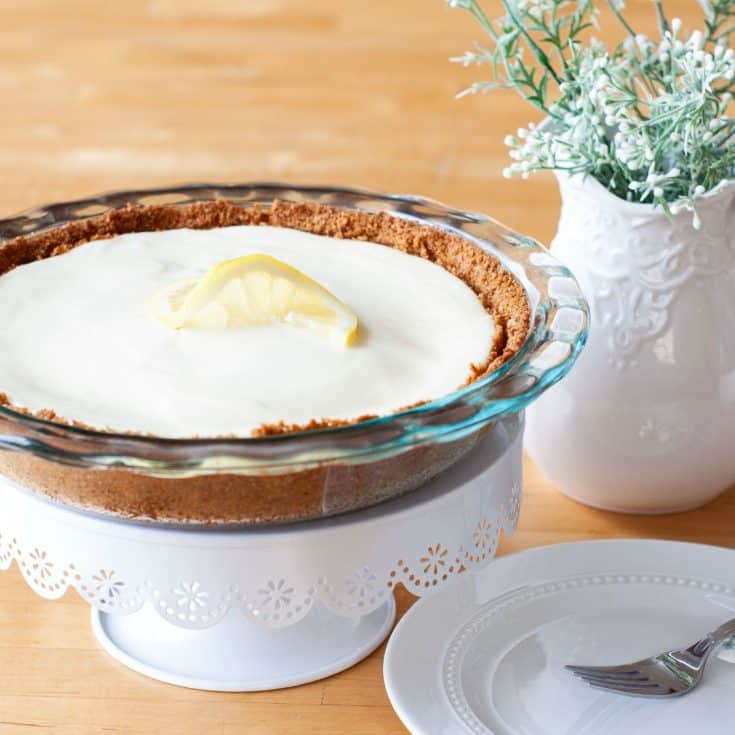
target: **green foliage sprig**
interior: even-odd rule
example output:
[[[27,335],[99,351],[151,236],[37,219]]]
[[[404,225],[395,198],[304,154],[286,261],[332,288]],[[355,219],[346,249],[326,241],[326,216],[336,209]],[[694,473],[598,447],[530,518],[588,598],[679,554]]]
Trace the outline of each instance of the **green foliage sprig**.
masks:
[[[607,6],[619,24],[623,38],[612,50],[590,35],[599,22],[599,9],[593,0],[501,0],[505,14],[491,21],[476,0],[448,0],[448,6],[469,11],[485,31],[487,42],[452,60],[467,66],[488,66],[492,78],[473,84],[459,96],[504,88],[513,89],[545,115],[542,125],[531,124],[506,138],[513,161],[503,172],[507,176],[549,169],[592,175],[617,196],[635,202],[651,202],[666,207],[678,199],[695,200],[735,174],[735,121],[726,115],[735,85],[735,52],[729,46],[735,27],[735,0],[700,0],[704,18],[702,30],[683,35],[681,20],[667,18],[662,0],[654,0],[660,36],[656,41],[636,32],[625,16],[623,0],[607,0]]]

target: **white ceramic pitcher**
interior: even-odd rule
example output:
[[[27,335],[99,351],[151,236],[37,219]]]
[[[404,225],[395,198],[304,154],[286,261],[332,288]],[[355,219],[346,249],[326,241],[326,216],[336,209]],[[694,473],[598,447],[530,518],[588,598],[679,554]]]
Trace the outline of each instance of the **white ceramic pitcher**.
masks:
[[[552,252],[572,269],[589,300],[592,317],[588,344],[570,375],[529,408],[525,447],[547,476],[567,495],[586,504],[610,510],[634,513],[680,512],[703,504],[735,484],[735,183],[727,182],[696,205],[700,226],[695,229],[692,209],[676,205],[670,217],[654,206],[619,200],[591,177],[559,175],[563,209]]]

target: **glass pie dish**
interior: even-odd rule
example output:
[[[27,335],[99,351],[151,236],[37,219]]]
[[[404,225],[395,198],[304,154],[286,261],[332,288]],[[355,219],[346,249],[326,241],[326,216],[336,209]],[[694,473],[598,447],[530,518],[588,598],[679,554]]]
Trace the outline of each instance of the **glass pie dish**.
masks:
[[[531,308],[531,321],[525,341],[513,357],[488,375],[444,397],[398,413],[343,426],[249,438],[172,439],[97,431],[29,415],[0,405],[0,472],[27,489],[84,510],[147,523],[246,526],[307,520],[360,509],[413,490],[461,459],[489,432],[500,430],[506,416],[516,420],[525,407],[570,370],[587,337],[588,308],[571,273],[534,240],[512,232],[484,215],[460,211],[427,199],[337,188],[293,187],[275,184],[240,185],[195,185],[147,191],[127,191],[43,207],[0,222],[0,256],[4,243],[17,237],[33,235],[79,220],[95,218],[127,205],[179,207],[223,198],[242,208],[258,205],[267,210],[274,202],[315,203],[348,210],[384,213],[440,229],[469,240],[498,259],[523,287]]]

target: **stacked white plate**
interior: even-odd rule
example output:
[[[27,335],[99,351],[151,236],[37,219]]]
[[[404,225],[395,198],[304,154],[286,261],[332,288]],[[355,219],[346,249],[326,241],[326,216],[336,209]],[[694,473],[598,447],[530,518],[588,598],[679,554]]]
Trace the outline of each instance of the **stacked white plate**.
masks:
[[[412,733],[426,735],[473,733],[480,735],[725,735],[735,732],[732,706],[735,699],[735,668],[727,660],[732,651],[725,647],[709,665],[700,688],[684,697],[656,701],[616,695],[592,689],[563,670],[566,663],[597,665],[625,663],[667,650],[687,646],[735,614],[735,550],[673,542],[621,540],[571,543],[539,548],[501,558],[477,575],[464,575],[441,593],[415,603],[397,627],[387,648],[384,673],[389,697],[400,718]]]

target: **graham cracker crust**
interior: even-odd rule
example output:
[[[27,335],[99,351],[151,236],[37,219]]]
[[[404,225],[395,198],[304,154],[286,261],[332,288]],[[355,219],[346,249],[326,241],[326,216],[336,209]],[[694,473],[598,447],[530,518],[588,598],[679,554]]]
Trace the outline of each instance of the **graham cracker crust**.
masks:
[[[21,484],[55,500],[103,514],[139,520],[194,524],[257,524],[310,519],[361,508],[418,487],[466,454],[488,429],[484,428],[461,440],[411,449],[396,457],[354,465],[335,462],[322,467],[275,475],[250,476],[224,474],[172,479],[137,474],[123,469],[93,470],[67,466],[25,454],[0,452],[0,472]],[[471,366],[468,383],[478,380],[511,358],[521,347],[529,331],[531,311],[523,286],[491,255],[466,239],[438,228],[403,219],[384,213],[366,213],[309,203],[297,204],[277,200],[271,208],[242,207],[224,199],[181,206],[131,206],[114,210],[101,217],[74,222],[30,236],[17,237],[0,245],[0,276],[21,265],[60,254],[93,241],[133,232],[184,228],[203,229],[241,225],[274,225],[342,239],[376,242],[433,261],[464,281],[475,293],[497,324],[496,334],[484,364]],[[350,421],[316,418],[304,426],[278,422],[257,428],[254,437],[332,427],[362,421],[373,416],[361,416]],[[91,428],[48,409],[33,414],[45,420]],[[3,392],[0,384],[0,404],[24,413]],[[0,428],[18,433],[11,421],[0,417]]]

